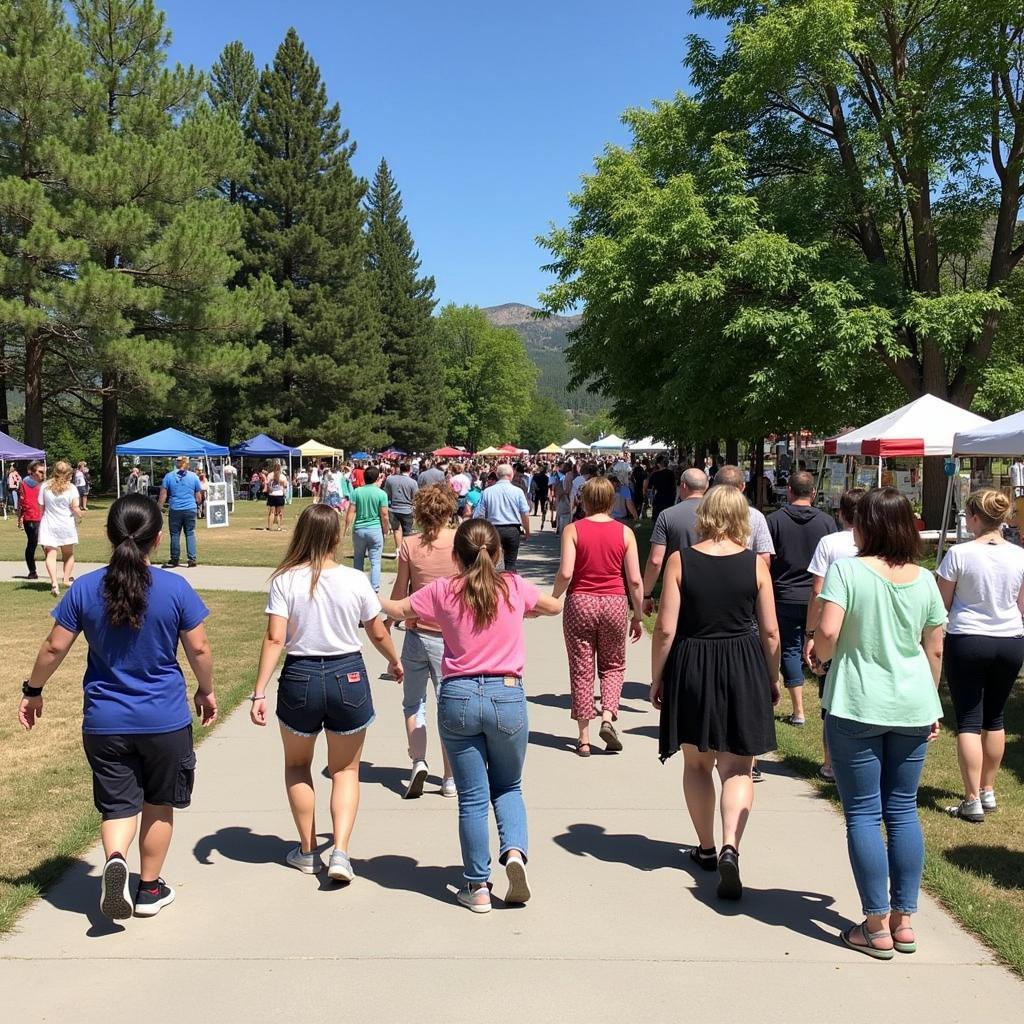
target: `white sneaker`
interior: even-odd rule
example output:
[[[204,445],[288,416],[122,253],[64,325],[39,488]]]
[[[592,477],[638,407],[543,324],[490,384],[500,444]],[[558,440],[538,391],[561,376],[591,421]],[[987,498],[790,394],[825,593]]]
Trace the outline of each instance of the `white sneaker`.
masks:
[[[403,799],[415,799],[421,796],[426,781],[428,776],[428,767],[425,761],[418,760],[413,763],[410,780],[403,795]]]
[[[332,880],[346,882],[351,882],[354,878],[354,872],[349,858],[345,852],[335,849],[331,855],[328,870],[328,875]]]
[[[992,812],[997,810],[997,801],[994,789],[982,789],[980,793],[980,798],[983,810],[986,812]]]
[[[125,859],[119,854],[114,854],[105,862],[101,876],[100,910],[106,916],[114,920],[123,920],[131,917],[135,908],[129,890],[129,871]]]
[[[454,798],[458,796],[457,788],[453,777],[447,777],[442,780],[441,792],[442,796],[448,798]]]
[[[511,856],[506,860],[505,869],[509,885],[504,901],[508,904],[525,904],[530,900],[531,893],[523,860],[517,856]]]
[[[324,867],[318,851],[313,851],[309,853],[303,853],[300,846],[297,846],[286,855],[286,864],[306,874],[316,874]]]

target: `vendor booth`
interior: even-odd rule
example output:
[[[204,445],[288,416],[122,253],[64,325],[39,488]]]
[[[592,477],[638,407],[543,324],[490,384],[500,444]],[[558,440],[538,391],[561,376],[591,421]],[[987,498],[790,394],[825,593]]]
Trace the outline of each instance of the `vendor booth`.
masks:
[[[985,480],[978,474],[962,473],[959,460],[1011,460],[1024,455],[1024,410],[993,422],[986,422],[974,428],[957,432],[952,441],[952,459],[947,471],[949,480],[944,511],[942,534],[937,554],[941,561],[946,531],[949,527],[954,501],[958,510],[962,512],[966,496],[974,487],[987,484],[999,487],[999,481],[991,471]],[[1018,529],[1024,522],[1024,496],[1011,483],[1010,494],[1015,506]],[[964,539],[962,516],[958,516],[956,540]]]
[[[574,436],[572,439],[561,446],[566,454],[578,454],[590,451],[590,446],[581,441]]]
[[[270,459],[288,462],[288,479],[287,502],[291,504],[293,483],[295,479],[295,475],[292,463],[292,459],[302,459],[300,449],[290,447],[271,438],[265,434],[261,433],[229,449],[231,456],[241,459],[243,468],[245,458],[251,458],[262,460]],[[229,502],[233,501],[233,495],[229,493]],[[245,479],[243,471],[242,479]]]
[[[846,434],[825,441],[825,455],[819,475],[819,490],[829,507],[837,506],[842,491],[850,486],[894,486],[914,502],[919,502],[921,495],[921,467],[916,461],[926,456],[951,456],[954,434],[988,424],[984,418],[932,395],[927,394],[890,413]]]
[[[4,499],[0,504],[3,516],[6,520],[9,503],[13,504],[6,490],[7,463],[45,459],[45,450],[34,448],[19,441],[4,432],[0,432],[0,492]]]
[[[326,445],[312,438],[297,447],[302,458],[327,458],[332,460],[344,457],[344,451]]]
[[[547,456],[560,456],[564,454],[564,449],[553,442],[541,450],[536,454]]]
[[[620,453],[626,448],[626,441],[617,435],[610,434],[606,436],[598,439],[589,446],[592,451],[600,453]]]
[[[627,446],[628,451],[635,454],[649,454],[666,453],[671,451],[671,446],[656,440],[652,436],[648,436]]]

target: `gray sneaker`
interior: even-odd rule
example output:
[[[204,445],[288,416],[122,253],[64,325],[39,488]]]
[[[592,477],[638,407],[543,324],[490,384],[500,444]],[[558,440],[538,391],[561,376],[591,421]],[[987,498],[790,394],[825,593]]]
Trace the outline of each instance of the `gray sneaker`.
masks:
[[[985,812],[993,812],[997,810],[997,802],[994,790],[990,789],[982,789],[980,795],[980,799],[982,807]]]
[[[958,818],[973,823],[980,823],[984,821],[985,815],[981,799],[975,799],[970,801],[966,800],[961,801],[958,805],[947,807],[946,811],[951,817]]]
[[[457,788],[453,777],[447,777],[443,779],[440,791],[443,797],[450,798],[455,798],[458,794]]]
[[[306,874],[316,874],[322,869],[323,865],[318,851],[315,850],[309,853],[303,853],[300,846],[297,846],[286,855],[286,864]]]
[[[345,852],[335,849],[331,855],[328,870],[328,876],[333,880],[343,882],[351,882],[354,878],[354,872],[349,858]]]

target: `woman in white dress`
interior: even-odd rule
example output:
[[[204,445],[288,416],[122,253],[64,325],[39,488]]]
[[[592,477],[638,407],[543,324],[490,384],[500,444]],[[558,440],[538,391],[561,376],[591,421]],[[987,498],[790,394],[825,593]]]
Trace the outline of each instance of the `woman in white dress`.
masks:
[[[42,515],[39,530],[39,544],[44,548],[46,569],[51,583],[51,593],[59,597],[60,591],[57,579],[57,551],[60,550],[63,562],[63,587],[68,587],[74,579],[74,547],[78,542],[77,523],[82,517],[79,501],[79,492],[72,482],[72,467],[65,460],[55,464],[52,477],[41,486],[39,499]]]

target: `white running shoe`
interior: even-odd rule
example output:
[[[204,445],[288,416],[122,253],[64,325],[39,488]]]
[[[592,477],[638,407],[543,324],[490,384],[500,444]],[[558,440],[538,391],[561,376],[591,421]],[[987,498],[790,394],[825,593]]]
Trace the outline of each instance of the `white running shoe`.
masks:
[[[403,799],[415,799],[421,796],[426,781],[428,776],[428,767],[425,761],[421,760],[417,760],[413,764],[409,783],[403,795]]]
[[[508,904],[524,904],[528,902],[531,896],[531,891],[529,885],[524,862],[519,856],[511,856],[506,859],[505,870],[509,885],[504,901]]]
[[[113,854],[106,862],[102,870],[101,881],[100,910],[106,916],[114,920],[124,920],[132,917],[134,908],[129,889],[129,870],[124,857],[119,854]]]
[[[345,852],[335,848],[331,855],[328,870],[328,876],[333,880],[343,882],[351,882],[354,878],[354,871],[349,858]]]
[[[322,869],[323,865],[319,852],[315,850],[309,853],[303,853],[300,846],[296,846],[286,855],[286,864],[306,874],[316,874]]]

